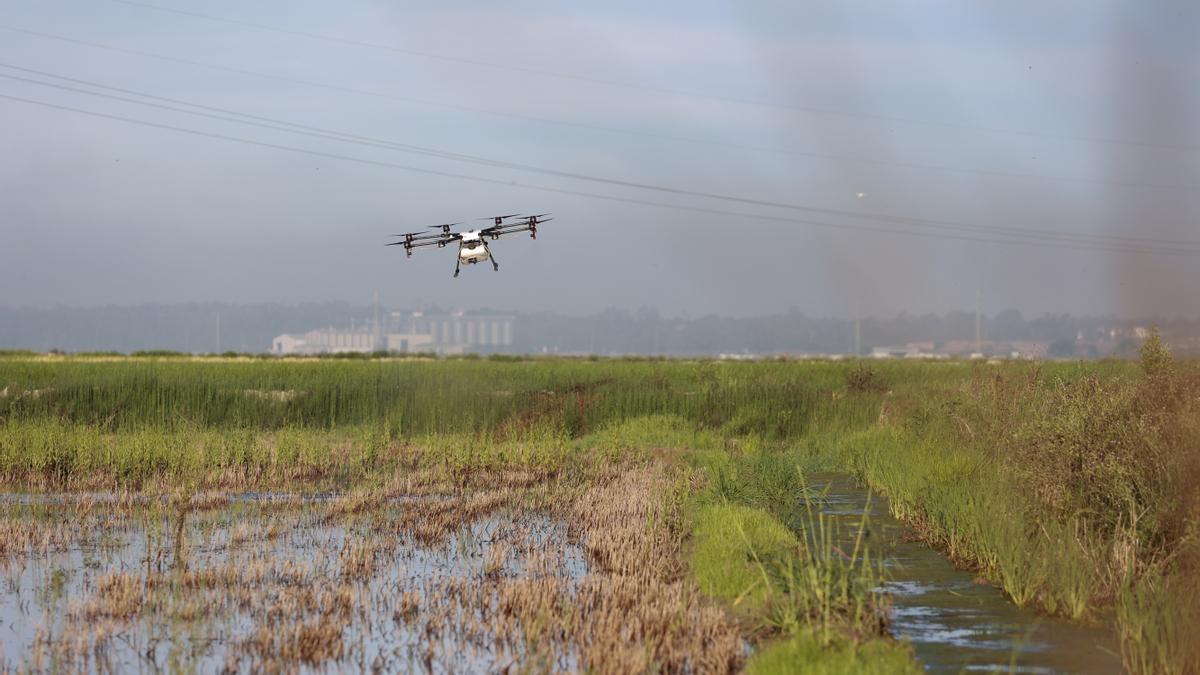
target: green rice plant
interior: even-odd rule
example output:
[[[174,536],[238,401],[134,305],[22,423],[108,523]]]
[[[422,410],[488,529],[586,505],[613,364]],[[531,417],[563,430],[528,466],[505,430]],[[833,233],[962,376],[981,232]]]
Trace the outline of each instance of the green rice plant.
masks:
[[[1045,609],[1053,614],[1061,614],[1075,620],[1082,620],[1092,614],[1092,602],[1100,591],[1101,581],[1096,571],[1103,566],[1096,558],[1096,552],[1104,550],[1104,543],[1078,519],[1064,524],[1053,521],[1047,521],[1040,524],[1043,548],[1039,553],[1045,561],[1046,568],[1045,595],[1043,602]]]
[[[1167,574],[1160,568],[1150,568],[1139,574],[1130,574],[1128,580],[1119,589],[1116,602],[1118,632],[1125,669],[1133,673],[1158,673],[1177,674],[1194,673],[1200,663],[1200,650],[1197,646],[1193,632],[1200,615],[1195,602],[1197,588],[1181,579]]]
[[[419,449],[418,460],[423,466],[436,466],[452,470],[479,470],[512,468],[550,470],[558,470],[573,461],[579,453],[578,447],[559,429],[553,426],[539,426],[527,430],[521,436],[498,441],[474,434],[433,434],[413,439],[412,445]]]
[[[592,456],[597,461],[614,461],[644,458],[650,452],[668,450],[683,450],[690,456],[720,451],[724,446],[724,438],[711,430],[701,429],[677,415],[649,415],[609,423],[596,431],[574,441],[575,448]]]
[[[886,614],[884,599],[878,590],[886,578],[883,560],[873,560],[863,540],[868,527],[869,497],[862,516],[853,528],[852,548],[845,548],[847,541],[840,521],[817,510],[813,505],[824,499],[824,493],[815,493],[805,486],[801,478],[801,498],[804,504],[803,517],[799,527],[802,549],[799,564],[791,560],[776,572],[784,600],[771,608],[775,624],[788,627],[787,632],[795,634],[803,627],[815,628],[823,643],[830,644],[846,630],[856,636],[873,636],[882,632]]]
[[[712,475],[709,498],[703,499],[694,519],[692,569],[700,589],[757,617],[773,630],[790,636],[815,635],[822,645],[832,645],[852,636],[854,640],[870,640],[882,633],[887,604],[878,590],[883,579],[883,562],[872,557],[863,538],[867,528],[865,511],[848,536],[841,523],[813,506],[824,497],[808,490],[797,466],[787,464],[789,454],[756,445],[744,453],[733,455],[726,461],[709,461],[700,465]]]
[[[833,643],[824,642],[812,631],[804,631],[766,646],[751,656],[744,671],[748,675],[781,675],[801,672],[816,675],[912,675],[923,672],[907,645],[885,640],[878,640],[862,643],[844,639]]]
[[[800,551],[800,543],[783,523],[766,511],[747,506],[729,503],[719,503],[704,506],[695,514],[694,545],[692,556],[693,573],[700,589],[708,595],[728,601],[735,607],[760,609],[770,600],[775,600],[777,589],[769,573],[765,571],[764,560],[772,565],[783,564]]]

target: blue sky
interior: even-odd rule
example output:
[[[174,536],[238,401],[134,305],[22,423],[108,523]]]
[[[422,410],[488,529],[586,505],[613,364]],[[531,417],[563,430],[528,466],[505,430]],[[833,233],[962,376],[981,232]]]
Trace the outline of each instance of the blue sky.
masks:
[[[167,57],[172,61],[0,29],[0,63],[314,127],[570,172],[807,207],[922,220],[916,225],[657,193],[390,151],[203,118],[0,78],[0,94],[251,140],[499,181],[480,183],[194,136],[0,99],[0,306],[145,302],[365,300],[377,289],[386,303],[591,312],[606,307],[653,307],[669,314],[758,314],[794,307],[816,315],[846,315],[857,301],[866,313],[942,311],[973,306],[977,288],[992,311],[1200,315],[1198,257],[1006,244],[948,238],[1007,239],[930,223],[1200,242],[1200,10],[1188,2],[928,2],[550,3],[218,2],[157,4],[300,32],[397,47],[396,52],[191,17],[111,0],[11,0],[0,7],[0,25]],[[451,280],[452,254],[425,250],[406,261],[385,235],[451,219],[548,210],[559,216],[535,242],[517,238],[495,246],[502,272],[476,267]],[[523,184],[820,223],[767,220],[633,204],[527,189]],[[502,68],[417,56],[413,52],[454,56]],[[0,74],[50,80],[0,66]]]

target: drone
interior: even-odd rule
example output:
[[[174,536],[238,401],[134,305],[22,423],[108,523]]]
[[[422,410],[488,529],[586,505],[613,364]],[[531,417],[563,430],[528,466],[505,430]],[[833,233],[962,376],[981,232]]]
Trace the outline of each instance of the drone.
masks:
[[[528,231],[531,238],[536,239],[538,225],[553,220],[548,213],[525,216],[514,214],[478,219],[493,221],[492,225],[479,229],[472,229],[462,232],[457,232],[452,229],[465,223],[461,222],[429,226],[428,229],[440,230],[440,232],[420,232],[392,235],[403,239],[386,244],[387,246],[402,245],[406,248],[406,257],[411,257],[413,249],[422,247],[435,246],[443,248],[452,242],[459,242],[454,277],[458,277],[462,263],[474,264],[487,260],[491,261],[494,271],[498,271],[499,266],[486,240],[498,240],[501,236]]]

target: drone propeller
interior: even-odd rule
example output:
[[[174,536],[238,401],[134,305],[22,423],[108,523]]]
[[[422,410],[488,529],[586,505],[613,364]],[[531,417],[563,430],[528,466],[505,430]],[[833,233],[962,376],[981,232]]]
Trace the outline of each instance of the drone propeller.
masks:
[[[538,223],[547,222],[552,219],[548,218],[543,221],[543,217],[552,215],[548,213],[541,214],[537,214],[528,216],[525,219],[525,224],[531,228],[535,228]]]
[[[410,238],[422,238],[436,236],[431,233],[427,233],[423,231],[419,230],[418,231],[406,233],[389,235],[392,236]],[[451,227],[463,224],[462,222],[457,222],[455,223],[451,223],[427,226],[427,229],[441,229],[444,233],[448,234]]]
[[[454,223],[448,223],[444,224],[427,226],[427,229],[440,229],[444,233],[449,234],[451,228],[462,224],[462,221]]]
[[[416,244],[426,242],[431,242],[449,237],[450,233],[446,232],[440,233],[432,233],[419,231],[414,233],[397,234],[391,235],[395,237],[401,237],[402,241],[395,243]]]
[[[502,225],[504,220],[520,216],[522,214],[510,214],[508,215],[498,216],[487,218],[480,218],[477,220],[490,220],[494,222],[494,226],[498,226]]]

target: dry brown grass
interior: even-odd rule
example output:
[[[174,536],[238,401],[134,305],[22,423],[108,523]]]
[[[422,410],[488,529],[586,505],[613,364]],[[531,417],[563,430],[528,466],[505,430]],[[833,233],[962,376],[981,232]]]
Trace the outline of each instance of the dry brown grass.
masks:
[[[704,599],[693,583],[682,575],[680,516],[663,497],[672,493],[672,484],[661,464],[630,470],[588,490],[572,507],[571,525],[580,535],[590,560],[602,574],[592,574],[580,584],[576,606],[581,621],[574,631],[584,667],[601,672],[631,672],[655,667],[667,672],[731,672],[739,666],[743,657],[742,639],[731,618]]]
[[[381,556],[381,547],[376,541],[362,541],[354,543],[347,543],[341,550],[341,573],[343,580],[352,581],[364,582],[372,576],[375,570],[377,561]]]
[[[83,604],[77,615],[91,622],[99,618],[108,618],[126,620],[141,614],[145,601],[144,580],[129,573],[106,573],[97,582],[95,595]]]
[[[741,666],[744,646],[736,625],[717,607],[707,602],[682,571],[682,530],[677,506],[667,499],[676,484],[663,463],[565,478],[554,472],[415,471],[400,473],[382,487],[355,491],[326,502],[287,498],[234,504],[226,492],[170,493],[167,499],[135,494],[68,499],[60,506],[72,521],[31,521],[14,515],[0,522],[0,551],[18,559],[89,545],[92,540],[114,540],[110,570],[79,576],[61,635],[48,631],[24,656],[26,665],[57,663],[69,670],[120,670],[164,658],[141,642],[150,626],[167,626],[193,644],[184,663],[200,669],[226,668],[271,672],[377,666],[387,670],[502,670],[622,672],[729,672]],[[119,553],[132,541],[145,541],[141,560],[123,567]],[[402,654],[366,653],[363,638],[370,635],[375,644],[403,645]]]
[[[52,522],[16,517],[0,519],[0,563],[18,556],[45,556],[52,552],[64,550],[72,543],[79,540],[80,534],[77,528],[65,521],[57,520]]]
[[[284,623],[278,626],[260,626],[253,639],[246,643],[247,648],[264,663],[265,669],[271,671],[282,670],[279,665],[301,663],[312,665],[341,659],[346,651],[343,639],[344,626],[331,622],[315,620],[301,623]]]

